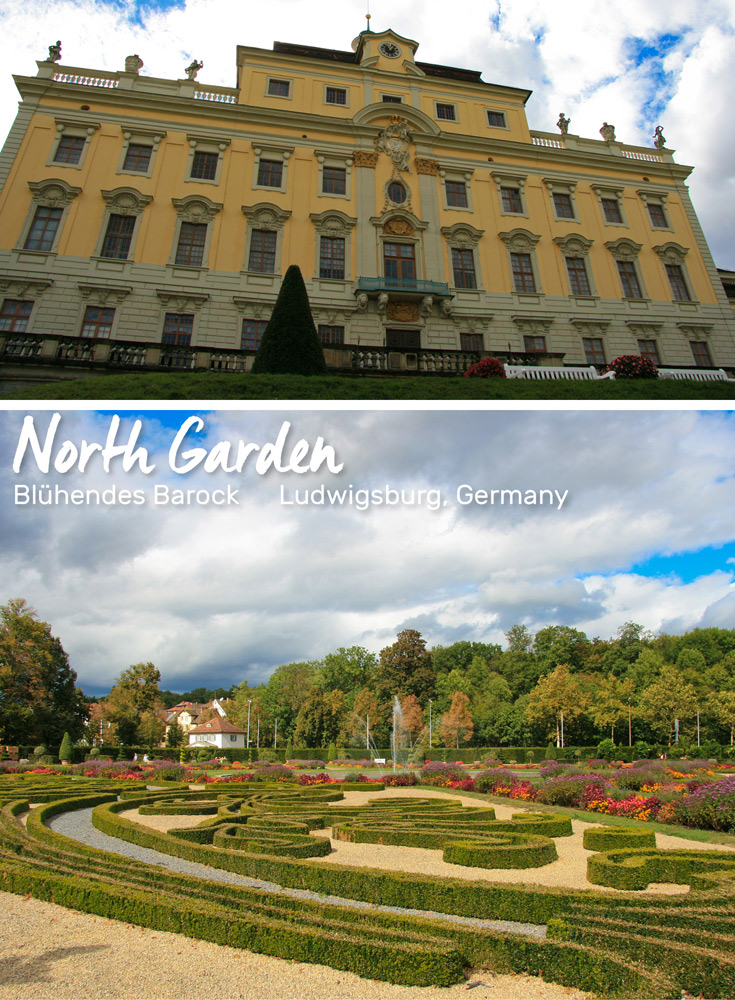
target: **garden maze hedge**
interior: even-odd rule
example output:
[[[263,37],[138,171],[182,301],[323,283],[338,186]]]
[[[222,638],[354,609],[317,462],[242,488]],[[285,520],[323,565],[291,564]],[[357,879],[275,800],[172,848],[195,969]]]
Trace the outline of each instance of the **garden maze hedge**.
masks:
[[[0,888],[145,927],[171,931],[264,954],[327,965],[374,979],[410,985],[447,985],[461,981],[468,967],[481,966],[504,972],[524,972],[607,997],[680,998],[682,991],[715,999],[735,996],[735,854],[722,851],[658,851],[644,843],[639,847],[604,828],[589,860],[589,880],[618,890],[573,890],[435,877],[321,862],[330,845],[324,831],[349,841],[438,848],[454,863],[488,867],[537,867],[556,857],[554,838],[570,835],[569,819],[551,814],[519,813],[509,822],[498,822],[490,808],[463,808],[451,800],[395,798],[354,807],[334,805],[343,793],[333,787],[211,786],[195,792],[178,785],[155,791],[103,779],[19,775],[0,778]],[[284,892],[201,879],[84,845],[49,828],[52,816],[91,806],[94,826],[108,834],[160,852],[283,886]],[[203,815],[200,825],[161,833],[119,814],[135,807],[143,814]],[[518,921],[547,926],[547,936],[531,936],[451,919],[455,916]],[[687,895],[636,895],[636,890],[664,880],[691,885]],[[401,908],[393,911],[355,906],[350,900]],[[288,894],[294,889],[312,890],[315,899]],[[19,820],[31,803],[39,805],[29,813],[25,827]],[[434,917],[401,911],[431,911]]]

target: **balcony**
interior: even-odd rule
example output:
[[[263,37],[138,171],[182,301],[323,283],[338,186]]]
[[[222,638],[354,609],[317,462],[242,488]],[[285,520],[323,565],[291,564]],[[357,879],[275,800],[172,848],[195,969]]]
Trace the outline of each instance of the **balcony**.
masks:
[[[359,277],[357,283],[357,292],[398,292],[405,296],[432,296],[449,298],[451,295],[448,284],[444,282],[440,282],[406,278],[376,277]]]

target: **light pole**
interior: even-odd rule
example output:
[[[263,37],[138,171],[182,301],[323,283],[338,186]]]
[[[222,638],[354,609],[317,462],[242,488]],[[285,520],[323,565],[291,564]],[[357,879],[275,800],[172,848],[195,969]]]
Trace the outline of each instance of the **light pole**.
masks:
[[[277,728],[278,720],[276,715],[275,719],[274,732],[274,749],[277,749]]]
[[[432,716],[432,712],[433,700],[429,698],[430,713],[429,736],[429,748],[431,751],[432,745],[432,723],[433,721]]]
[[[631,697],[628,697],[629,717],[629,747],[632,747],[632,726],[631,703]]]
[[[369,712],[366,716],[366,757],[370,759],[370,754],[369,731]]]
[[[248,707],[247,730],[247,749],[249,749],[250,743],[250,726],[251,708],[252,700],[248,700]]]
[[[701,746],[700,735],[700,711],[701,710],[697,709],[697,746],[699,747]]]
[[[259,750],[260,730],[260,719],[258,715],[257,722],[257,747]]]

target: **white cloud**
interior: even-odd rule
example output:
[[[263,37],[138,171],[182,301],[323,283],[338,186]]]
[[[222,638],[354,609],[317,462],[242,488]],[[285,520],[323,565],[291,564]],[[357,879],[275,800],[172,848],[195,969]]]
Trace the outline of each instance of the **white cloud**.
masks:
[[[430,645],[466,638],[498,642],[509,625],[522,620],[535,630],[548,624],[570,624],[591,634],[613,635],[624,620],[634,619],[650,629],[682,630],[703,621],[724,622],[732,599],[733,574],[715,571],[684,585],[676,576],[648,578],[629,570],[653,555],[692,551],[733,541],[735,423],[731,415],[688,411],[650,412],[237,412],[208,413],[200,443],[272,440],[285,418],[308,441],[322,434],[346,466],[342,475],[290,477],[193,473],[176,484],[190,488],[222,486],[225,479],[240,490],[240,507],[128,508],[20,508],[9,502],[16,481],[61,482],[68,488],[114,483],[133,489],[172,479],[165,469],[166,446],[185,413],[164,428],[156,415],[144,417],[141,444],[148,444],[157,472],[102,475],[96,467],[83,476],[12,475],[9,469],[23,414],[6,412],[0,421],[0,496],[7,541],[0,556],[0,575],[13,586],[0,600],[22,595],[54,626],[86,688],[102,689],[131,662],[153,659],[171,689],[265,677],[278,663],[320,657],[341,645],[362,644],[378,652],[405,622],[420,622]],[[407,505],[360,511],[352,507],[281,507],[279,484],[311,490],[324,480],[328,486],[437,488],[449,502],[439,510]],[[570,490],[562,509],[456,504],[456,488],[465,482],[479,489],[501,488]],[[80,411],[64,415],[64,437],[99,440],[110,417]],[[38,416],[39,430],[50,416]]]

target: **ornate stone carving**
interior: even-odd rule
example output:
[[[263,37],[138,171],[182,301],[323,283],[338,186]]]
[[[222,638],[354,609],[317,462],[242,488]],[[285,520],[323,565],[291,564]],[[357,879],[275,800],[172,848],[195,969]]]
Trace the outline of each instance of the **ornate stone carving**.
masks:
[[[653,137],[654,141],[654,147],[658,149],[663,149],[666,145],[666,140],[663,134],[663,127],[659,124],[655,129]]]
[[[286,220],[290,217],[292,213],[281,209],[271,203],[260,203],[253,206],[242,206],[241,209],[243,213],[248,219],[251,226],[258,229],[275,230],[282,229]]]
[[[171,199],[177,214],[183,221],[193,223],[209,223],[223,207],[222,203],[216,203],[203,196],[197,195],[191,195],[181,199]]]
[[[664,264],[674,264],[681,265],[689,250],[675,242],[668,242],[665,244],[653,247],[653,249],[660,257]]]
[[[82,188],[70,186],[66,181],[50,178],[39,182],[28,182],[32,195],[33,201],[37,204],[53,208],[63,208],[69,205],[74,197],[82,193]]]
[[[379,158],[378,152],[371,152],[362,150],[354,151],[353,158],[354,166],[362,167],[375,168]]]
[[[57,39],[57,42],[48,47],[48,57],[47,61],[54,63],[59,62],[61,58],[61,41]]]
[[[554,238],[554,242],[559,246],[563,253],[576,256],[586,256],[594,242],[579,234],[569,234],[563,237],[558,237]]]
[[[421,301],[420,308],[420,314],[425,317],[431,316],[433,309],[433,296],[425,296]]]
[[[144,65],[143,61],[138,54],[129,55],[125,60],[125,72],[137,74]]]
[[[368,296],[365,292],[360,292],[356,297],[356,307],[358,312],[366,312],[368,304]]]
[[[510,231],[502,232],[498,234],[510,251],[521,253],[531,253],[541,237],[521,228],[517,228]]]
[[[386,235],[403,236],[412,237],[415,233],[413,226],[405,218],[394,218],[385,223],[383,230]]]
[[[390,158],[397,169],[403,172],[409,172],[409,153],[411,138],[411,131],[406,120],[399,116],[394,115],[375,141],[376,151],[386,153]]]
[[[605,337],[611,322],[607,320],[586,320],[572,318],[571,323],[581,336],[590,337]]]
[[[604,141],[612,142],[616,139],[614,126],[604,122],[602,126],[599,131]]]
[[[535,317],[513,316],[512,320],[519,330],[521,335],[536,336],[546,336],[554,322],[553,318],[545,317]]]
[[[709,338],[712,332],[713,327],[711,325],[684,323],[677,323],[678,328],[687,340],[704,340]]]
[[[642,245],[636,243],[632,240],[624,237],[614,241],[608,241],[605,245],[612,255],[616,260],[629,261],[635,259],[642,248]]]
[[[419,318],[419,307],[418,303],[412,302],[394,302],[387,302],[386,315],[388,320],[402,322],[417,322]]]
[[[379,294],[377,302],[377,312],[382,315],[385,314],[389,301],[389,295],[384,292]]]
[[[81,296],[83,300],[102,307],[110,305],[117,306],[132,292],[132,288],[128,286],[116,286],[108,284],[102,285],[80,281],[77,285]]]
[[[441,311],[444,316],[448,318],[453,316],[453,307],[452,303],[450,299],[443,299],[441,305]]]
[[[414,162],[417,174],[430,175],[439,175],[440,170],[439,163],[435,160],[424,158],[416,158]]]
[[[200,69],[203,68],[203,62],[199,62],[195,59],[184,69],[188,80],[195,80]]]
[[[458,223],[450,227],[442,227],[441,232],[450,247],[454,247],[458,249],[469,249],[477,246],[481,238],[484,234],[484,230],[480,230],[466,223]]]
[[[41,296],[43,292],[54,284],[53,279],[41,279],[10,278],[6,279],[0,279],[0,292],[7,297],[21,299],[31,299],[35,300]]]
[[[164,306],[174,311],[181,312],[191,311],[204,305],[210,298],[210,294],[181,290],[161,288],[156,289],[156,295]]]
[[[328,210],[321,213],[315,213],[311,214],[310,219],[314,222],[316,230],[320,235],[346,237],[357,222],[356,218],[349,217],[344,213],[332,210]]]
[[[108,208],[117,215],[140,215],[144,209],[154,198],[150,195],[145,195],[131,187],[120,187],[115,189],[101,191],[102,196]]]
[[[560,131],[562,135],[566,135],[568,133],[568,129],[571,119],[565,116],[563,112],[560,112],[559,118],[556,124]]]

